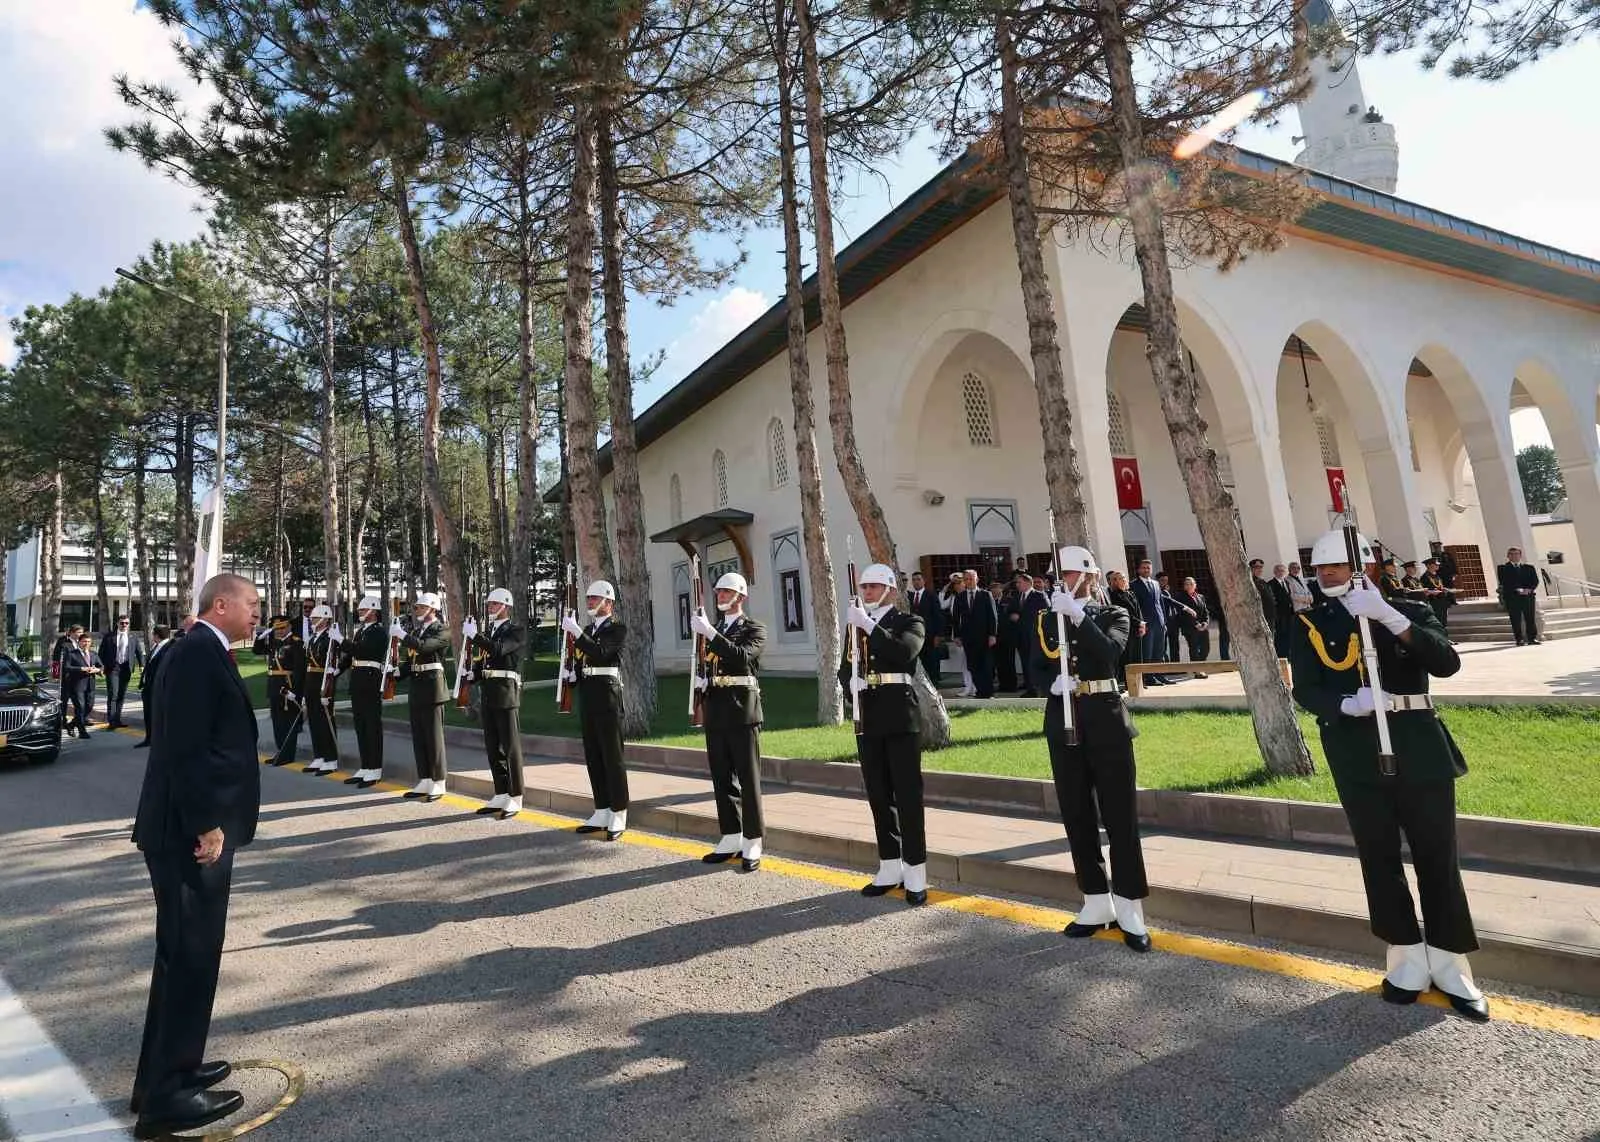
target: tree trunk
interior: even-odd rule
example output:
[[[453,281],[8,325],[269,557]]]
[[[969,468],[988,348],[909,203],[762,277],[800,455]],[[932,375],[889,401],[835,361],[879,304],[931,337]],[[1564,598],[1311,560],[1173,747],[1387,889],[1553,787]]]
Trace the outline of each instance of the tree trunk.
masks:
[[[42,605],[41,626],[41,653],[46,662],[52,656],[60,627],[60,613],[63,578],[62,564],[64,535],[64,479],[59,463],[52,476],[50,488],[50,513],[43,538],[41,554]]]
[[[1057,536],[1065,543],[1088,544],[1088,529],[1076,453],[1071,439],[1071,412],[1065,393],[1065,381],[1050,284],[1045,270],[1023,130],[1023,102],[1017,87],[1017,53],[1008,16],[1002,15],[996,20],[996,43],[1000,66],[1002,94],[1001,126],[1008,201],[1029,336],[1031,358],[1043,440],[1043,462],[1051,512]]]
[[[287,563],[286,540],[284,527],[286,507],[285,476],[286,446],[280,437],[276,465],[275,482],[273,563],[269,594],[269,614],[283,613],[285,580]]]
[[[801,262],[802,253],[797,199],[791,70],[787,44],[785,8],[789,0],[776,0],[780,132],[779,149],[786,264],[786,311],[790,385],[803,542],[817,659],[817,720],[820,725],[838,724],[843,718],[842,692],[837,680],[837,666],[841,656],[836,581],[828,545],[826,510],[817,445],[812,382],[810,377]]]
[[[581,579],[609,578],[612,570],[596,448],[597,430],[593,385],[592,290],[596,169],[594,112],[587,96],[580,97],[574,105],[574,166],[569,208],[566,254],[566,284],[563,319],[566,408],[566,436],[572,517]]]
[[[467,607],[459,534],[449,514],[440,479],[439,453],[442,371],[438,341],[420,254],[420,250],[410,208],[407,183],[398,160],[392,167],[394,204],[411,288],[426,372],[425,404],[422,436],[424,493],[438,535],[445,590],[449,601],[450,627],[459,646],[461,622]]]
[[[1127,210],[1150,323],[1147,354],[1166,422],[1216,582],[1251,711],[1258,744],[1269,772],[1302,776],[1313,772],[1313,762],[1299,729],[1291,696],[1279,673],[1278,660],[1251,578],[1234,518],[1234,503],[1220,481],[1215,454],[1206,444],[1206,427],[1198,408],[1198,385],[1183,353],[1161,212],[1153,183],[1162,176],[1159,168],[1146,162],[1144,135],[1129,49],[1118,0],[1097,0],[1099,26],[1104,44],[1117,137],[1127,190]]]
[[[352,551],[350,601],[342,617],[348,622],[355,620],[355,605],[365,593],[367,578],[365,562],[366,533],[371,517],[373,501],[377,494],[380,476],[376,438],[367,364],[364,357],[359,372],[363,425],[367,452],[360,503],[356,518],[352,542]],[[385,564],[384,577],[388,574]]]
[[[92,616],[89,629],[110,630],[113,625],[110,618],[110,598],[106,580],[105,559],[106,539],[101,478],[102,472],[97,468],[93,475],[92,503],[94,519],[93,561],[96,589],[96,605],[101,626],[97,627]]]
[[[417,582],[421,575],[420,547],[412,531],[411,509],[407,506],[404,458],[405,458],[402,412],[399,390],[399,368],[398,347],[391,343],[389,367],[392,441],[395,485],[394,510],[399,519],[401,556],[409,569],[406,577],[408,602],[413,601]],[[390,586],[386,569],[383,587],[383,600],[386,618],[392,615]]]
[[[528,148],[525,140],[518,159],[517,185],[519,338],[518,349],[518,423],[516,521],[509,563],[509,589],[513,592],[515,621],[526,631],[526,656],[531,658],[535,650],[531,606],[533,532],[536,518],[542,513],[538,497],[536,440],[539,430],[533,345],[534,278],[532,240],[533,221],[528,188]]]
[[[839,294],[832,223],[825,120],[818,55],[808,0],[793,0],[802,57],[805,118],[820,303],[826,355],[830,421],[836,464],[872,560],[895,566],[895,549],[884,513],[870,485],[855,437],[846,338]]]
[[[156,623],[155,584],[146,525],[146,469],[148,457],[141,430],[139,434],[140,443],[136,446],[131,527],[138,576],[140,609],[142,618],[141,627],[147,645],[153,645],[153,628]]]
[[[334,322],[333,307],[334,261],[332,251],[332,220],[330,211],[324,230],[322,248],[323,270],[322,313],[322,387],[320,417],[320,460],[324,496],[322,505],[323,537],[323,552],[325,564],[325,598],[329,605],[337,609],[341,601],[343,549],[342,538],[345,534],[340,508],[338,437],[336,431],[337,397],[334,367]]]
[[[193,498],[195,464],[194,441],[194,414],[185,412],[178,415],[174,467],[175,498],[174,517],[174,561],[175,567],[174,600],[175,610],[180,618],[192,614],[194,601],[194,554],[197,522]]]
[[[610,410],[620,618],[629,631],[623,654],[623,683],[630,695],[623,722],[625,736],[647,737],[657,707],[652,594],[647,558],[643,500],[633,411],[620,211],[620,193],[610,111],[603,105],[597,116],[597,153],[601,248],[608,392]]]

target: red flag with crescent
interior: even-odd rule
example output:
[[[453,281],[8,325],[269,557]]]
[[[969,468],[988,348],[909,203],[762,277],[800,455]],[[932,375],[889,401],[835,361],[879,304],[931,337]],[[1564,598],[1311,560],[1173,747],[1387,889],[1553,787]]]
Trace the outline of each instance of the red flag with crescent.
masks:
[[[1337,512],[1343,512],[1347,509],[1346,498],[1346,485],[1343,468],[1325,468],[1331,499],[1332,509]]]
[[[1120,510],[1142,510],[1145,505],[1138,463],[1134,457],[1114,457],[1113,461],[1116,478],[1118,505]]]

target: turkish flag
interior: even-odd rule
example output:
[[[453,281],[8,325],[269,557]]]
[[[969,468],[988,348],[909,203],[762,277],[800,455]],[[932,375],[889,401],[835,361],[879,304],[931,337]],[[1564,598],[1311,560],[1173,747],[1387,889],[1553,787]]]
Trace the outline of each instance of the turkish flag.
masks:
[[[1342,468],[1326,468],[1325,472],[1330,492],[1332,509],[1336,512],[1343,512],[1347,510],[1345,476]]]
[[[1120,510],[1139,510],[1145,508],[1145,504],[1137,459],[1129,457],[1113,457],[1116,478],[1118,505]]]

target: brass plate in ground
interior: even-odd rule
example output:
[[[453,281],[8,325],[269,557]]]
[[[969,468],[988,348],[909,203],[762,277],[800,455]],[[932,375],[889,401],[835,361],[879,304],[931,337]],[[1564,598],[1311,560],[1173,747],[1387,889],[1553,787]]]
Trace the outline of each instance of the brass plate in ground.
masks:
[[[177,1134],[170,1137],[198,1142],[229,1142],[270,1122],[298,1100],[304,1091],[305,1081],[303,1071],[293,1063],[271,1060],[249,1060],[232,1064],[234,1072],[256,1069],[274,1070],[284,1078],[286,1085],[284,1093],[274,1105],[259,1115],[232,1127],[199,1135]]]

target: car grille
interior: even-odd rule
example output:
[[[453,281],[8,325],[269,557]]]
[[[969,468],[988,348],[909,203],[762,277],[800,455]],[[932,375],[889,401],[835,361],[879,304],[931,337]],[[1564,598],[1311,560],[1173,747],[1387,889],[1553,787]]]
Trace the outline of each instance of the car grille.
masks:
[[[9,707],[0,709],[0,734],[12,733],[22,728],[28,721],[32,713],[32,707]]]

